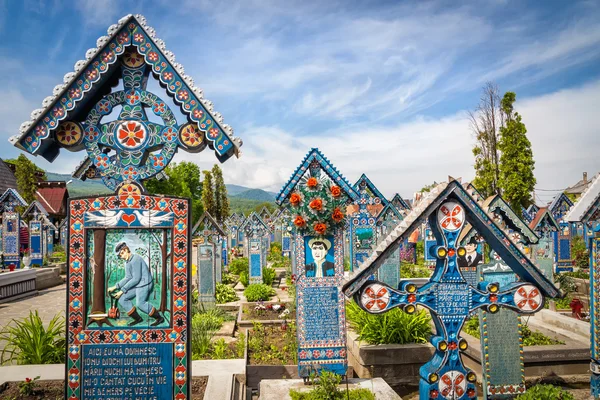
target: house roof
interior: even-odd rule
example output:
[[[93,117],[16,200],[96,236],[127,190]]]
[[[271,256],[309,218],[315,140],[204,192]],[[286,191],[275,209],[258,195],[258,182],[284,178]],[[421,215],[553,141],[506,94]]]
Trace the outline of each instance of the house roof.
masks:
[[[312,148],[305,157],[276,197],[276,203],[281,206],[285,200],[289,197],[294,189],[301,179],[309,170],[309,168],[313,162],[318,164],[321,169],[334,183],[340,187],[343,192],[353,201],[356,201],[360,197],[358,193],[349,182],[317,148]]]
[[[14,174],[7,164],[0,158],[0,193],[4,193],[8,188],[17,189],[17,183],[16,178]]]
[[[407,216],[375,249],[371,255],[346,281],[342,289],[347,297],[351,297],[367,282],[392,252],[396,250],[398,245],[408,238],[411,232],[419,226],[447,200],[450,199],[461,204],[465,212],[466,221],[474,227],[488,244],[499,254],[511,269],[523,280],[533,283],[547,296],[556,297],[560,295],[560,291],[540,271],[503,230],[494,222],[493,217],[486,212],[467,192],[457,180],[446,183],[441,183],[431,190],[427,195]]]
[[[568,187],[565,191],[566,193],[578,195],[578,194],[582,194],[589,185],[592,184],[599,174],[597,174],[588,179],[582,179],[572,186]]]
[[[564,220],[571,222],[582,222],[586,223],[590,221],[598,219],[598,211],[600,208],[600,179],[595,179],[587,188],[565,216]]]
[[[30,120],[21,124],[19,134],[8,139],[12,144],[34,155],[40,155],[49,161],[53,161],[58,156],[60,148],[52,132],[64,120],[84,107],[90,93],[94,93],[99,87],[104,85],[116,68],[117,57],[124,53],[126,46],[122,44],[138,46],[136,40],[130,39],[130,32],[135,31],[145,43],[144,53],[149,48],[156,52],[156,61],[151,61],[148,56],[144,57],[145,63],[154,67],[154,63],[158,63],[173,71],[178,85],[168,83],[161,73],[159,79],[170,95],[185,90],[188,97],[184,103],[176,102],[184,115],[191,116],[193,110],[201,109],[204,113],[203,128],[197,120],[199,129],[216,129],[215,135],[206,135],[206,139],[212,146],[218,158],[223,161],[233,155],[239,156],[242,141],[234,136],[232,128],[224,124],[221,114],[214,111],[212,103],[204,98],[202,90],[194,85],[193,79],[186,75],[183,66],[175,61],[175,55],[166,49],[165,42],[156,37],[155,30],[147,24],[144,15],[126,15],[108,29],[107,36],[101,36],[96,43],[97,47],[89,49],[85,54],[86,58],[75,63],[74,71],[66,74],[61,83],[54,87],[53,94],[43,99],[42,108],[32,111]],[[85,74],[92,70],[100,73],[92,79]],[[77,96],[72,94],[74,89],[80,90]],[[96,68],[96,62],[100,69]]]
[[[44,205],[46,209],[50,214],[59,215],[66,215],[66,203],[69,196],[67,187],[66,186],[66,182],[62,181],[52,181],[50,182],[39,182],[36,194],[37,201]]]

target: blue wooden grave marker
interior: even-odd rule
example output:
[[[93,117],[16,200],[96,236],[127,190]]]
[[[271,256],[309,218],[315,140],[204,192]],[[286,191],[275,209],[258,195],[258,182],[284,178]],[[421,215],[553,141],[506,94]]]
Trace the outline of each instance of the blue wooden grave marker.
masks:
[[[211,306],[215,305],[216,282],[221,282],[221,265],[220,258],[222,238],[226,236],[225,232],[209,213],[205,211],[192,230],[192,238],[199,238],[199,242],[197,252],[197,265],[198,283],[199,301],[204,304]]]
[[[559,225],[560,229],[554,234],[554,242],[556,269],[556,272],[573,272],[573,262],[571,254],[571,241],[572,237],[571,224],[564,218],[574,204],[564,193],[559,193],[553,200],[548,208],[554,218]]]
[[[377,243],[380,243],[401,221],[403,217],[397,209],[390,203],[388,203],[379,214],[377,221]],[[400,252],[401,248],[399,246],[384,262],[378,272],[377,279],[393,287],[398,287],[400,279]]]
[[[62,149],[73,151],[85,150],[87,154],[74,173],[74,178],[100,180],[115,193],[109,195],[69,200],[68,246],[67,345],[65,369],[65,399],[127,398],[190,399],[191,358],[189,335],[190,277],[190,200],[186,199],[148,195],[141,182],[153,177],[165,178],[165,169],[179,150],[196,153],[210,147],[221,162],[239,154],[240,141],[189,77],[141,15],[128,15],[109,27],[107,35],[98,39],[96,48],[89,49],[85,56],[42,103],[42,108],[31,112],[31,120],[20,125],[20,133],[9,140],[18,148],[52,162]],[[146,88],[149,79],[157,79],[185,119],[177,118],[167,103]],[[120,108],[117,118],[107,121],[104,117]],[[157,117],[149,120],[147,112]]]
[[[25,211],[22,216],[25,219],[30,219],[33,221],[37,221],[41,223],[41,230],[36,233],[36,237],[34,241],[36,245],[35,262],[33,260],[34,256],[32,251],[34,249],[30,247],[30,252],[32,255],[31,265],[35,265],[42,266],[40,259],[52,255],[54,234],[56,228],[49,219],[49,215],[43,205],[37,201],[33,201]],[[39,235],[39,247],[37,247],[38,240],[37,235]],[[30,245],[32,242],[30,236]]]
[[[591,393],[594,399],[600,399],[600,293],[599,289],[600,281],[600,238],[597,230],[595,231],[596,237],[590,239],[590,290],[591,360],[590,368],[591,374]],[[600,221],[600,179],[596,178],[581,195],[581,196],[564,217],[564,221],[574,223],[578,222],[587,225],[596,226]]]
[[[2,214],[2,240],[3,262],[3,266],[8,267],[13,264],[16,268],[20,268],[20,250],[21,246],[20,239],[20,229],[21,221],[20,216],[16,211],[16,207],[26,207],[27,203],[25,201],[16,190],[12,188],[8,188],[0,197],[0,211]]]
[[[295,226],[293,255],[297,274],[296,285],[298,355],[298,366],[299,376],[307,380],[311,373],[326,370],[345,376],[347,370],[345,315],[345,300],[340,288],[344,278],[343,255],[343,231],[346,220],[345,210],[348,203],[358,201],[359,194],[319,150],[313,147],[306,156],[277,196],[276,202],[289,208]]]
[[[249,215],[241,225],[239,231],[244,232],[244,236],[246,239],[246,245],[249,262],[249,282],[250,284],[263,282],[262,275],[263,268],[266,267],[266,247],[269,243],[265,240],[270,234],[270,230],[259,215],[254,212]]]
[[[549,280],[553,280],[555,254],[554,245],[554,240],[553,236],[559,231],[560,227],[547,208],[544,207],[539,209],[537,213],[532,219],[529,226],[536,234],[539,238],[538,244],[532,247],[532,258],[536,264]]]
[[[41,266],[43,265],[43,258],[44,256],[42,246],[42,235],[43,229],[41,221],[35,221],[33,220],[29,222],[29,248],[31,260],[31,265],[34,266],[34,265]]]
[[[436,350],[431,360],[420,368],[420,398],[472,399],[476,397],[476,374],[464,367],[460,354],[469,346],[459,335],[466,318],[479,308],[495,313],[503,306],[522,313],[533,313],[543,307],[544,296],[556,297],[561,293],[531,262],[516,244],[510,238],[463,188],[456,180],[438,185],[431,191],[375,250],[359,271],[352,275],[343,287],[344,293],[355,300],[363,309],[371,313],[382,313],[398,306],[408,313],[416,312],[418,306],[429,308],[437,331],[430,341]],[[436,267],[430,281],[420,288],[408,281],[403,281],[399,290],[370,279],[383,261],[406,236],[422,223],[427,218],[438,242]],[[456,242],[466,222],[470,223],[494,251],[501,256],[522,281],[501,289],[498,283],[480,282],[476,287],[469,285],[461,274],[456,259],[465,255],[467,251]]]

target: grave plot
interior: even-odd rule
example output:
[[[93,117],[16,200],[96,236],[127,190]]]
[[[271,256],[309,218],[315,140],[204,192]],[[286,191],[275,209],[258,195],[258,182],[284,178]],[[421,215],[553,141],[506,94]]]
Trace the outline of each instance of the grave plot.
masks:
[[[467,317],[475,310],[484,309],[491,313],[498,312],[502,306],[523,313],[533,313],[543,307],[544,296],[556,297],[561,293],[531,262],[511,239],[463,188],[458,181],[452,180],[434,188],[384,241],[378,246],[359,272],[352,275],[343,286],[344,293],[355,300],[365,311],[378,314],[398,307],[409,313],[416,312],[418,306],[428,308],[434,320],[436,332],[430,341],[436,351],[430,361],[420,368],[420,398],[427,398],[441,396],[446,398],[465,399],[476,397],[476,374],[464,366],[461,355],[469,346],[459,335]],[[426,217],[438,242],[435,253],[437,257],[436,267],[430,281],[419,288],[409,281],[403,281],[398,290],[371,279],[384,260],[416,225],[423,223]],[[469,285],[461,273],[458,264],[458,258],[466,256],[466,249],[458,244],[458,238],[466,222],[472,225],[488,244],[523,281],[501,288],[497,282],[480,282],[475,286]]]
[[[190,397],[191,360],[190,331],[191,276],[190,203],[188,199],[150,195],[145,192],[143,181],[156,176],[164,178],[164,170],[178,150],[196,153],[210,147],[221,162],[239,154],[240,141],[194,84],[142,16],[129,15],[110,27],[108,31],[75,67],[43,102],[43,108],[33,111],[31,120],[21,124],[20,134],[10,139],[15,147],[54,162],[62,149],[87,152],[74,174],[79,179],[100,179],[114,194],[69,200],[68,251],[66,398],[146,397],[186,399]],[[185,122],[180,123],[168,105],[158,95],[147,90],[148,79],[157,79],[183,115]],[[149,111],[158,118],[148,119]]]

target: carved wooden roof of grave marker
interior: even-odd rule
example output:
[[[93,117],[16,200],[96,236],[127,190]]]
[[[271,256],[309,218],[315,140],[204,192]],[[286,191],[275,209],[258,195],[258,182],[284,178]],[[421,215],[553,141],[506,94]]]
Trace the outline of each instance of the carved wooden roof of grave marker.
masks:
[[[559,222],[565,217],[568,212],[574,205],[571,199],[562,192],[556,196],[548,207],[554,218]],[[562,215],[563,210],[561,210],[561,206],[567,209]]]
[[[205,211],[196,224],[192,230],[192,236],[214,236],[214,235],[223,237],[227,235],[225,232],[215,219],[206,211]]]
[[[319,168],[344,192],[350,201],[355,201],[359,199],[359,194],[348,181],[317,148],[312,148],[305,157],[276,197],[276,203],[281,206],[286,201],[300,181],[303,176],[308,173],[311,168]]]
[[[530,229],[537,233],[537,232],[540,227],[547,226],[550,230],[554,231],[558,231],[560,228],[558,223],[553,217],[551,213],[547,207],[541,207],[538,211],[534,218],[532,220],[529,225]]]
[[[264,236],[271,232],[270,228],[256,212],[252,212],[244,221],[240,226],[239,229],[243,231],[249,236],[253,231],[257,231],[260,236]]]
[[[380,200],[380,204],[371,204],[366,206],[370,213],[373,217],[377,217],[382,210],[389,202],[366,175],[364,172],[353,186],[356,191],[360,193],[362,187],[365,187],[367,194],[372,198],[377,198]]]
[[[47,210],[43,207],[44,206],[35,199],[24,212],[22,215],[22,218],[25,219],[29,217],[36,218],[37,215],[37,220],[41,220],[43,222],[44,226],[52,229],[57,230],[56,226],[48,219],[48,214]]]
[[[530,215],[534,215],[539,211],[540,207],[538,206],[534,203],[535,204],[531,204],[527,209],[527,211]]]
[[[377,218],[377,224],[378,224],[386,220],[390,217],[396,217],[400,222],[403,218],[403,216],[399,210],[390,202],[382,209]]]
[[[585,190],[577,201],[571,208],[565,217],[565,220],[571,222],[578,222],[587,223],[600,220],[600,179],[595,179]]]
[[[500,195],[489,196],[485,201],[478,201],[478,203],[489,215],[503,213],[499,215],[505,223],[507,227],[513,230],[512,237],[513,241],[518,242],[523,237],[525,238],[524,242],[528,244],[533,244],[538,243],[539,238],[529,226],[527,222],[522,220],[506,202]],[[467,224],[460,235],[458,240],[461,245],[465,245],[478,236],[477,231],[469,224]],[[505,229],[503,229],[507,235],[512,235]],[[473,188],[470,190],[477,190]]]
[[[491,215],[499,213],[503,214],[502,218],[507,225],[507,227],[518,233],[519,238],[513,241],[517,242],[521,236],[526,240],[522,241],[529,244],[538,244],[539,238],[529,227],[527,223],[522,220],[503,198],[499,195],[494,195],[487,198],[482,204],[487,213]]]
[[[358,270],[349,276],[342,288],[346,296],[351,297],[362,287],[379,268],[383,262],[409,235],[416,228],[445,201],[450,198],[462,205],[465,211],[466,219],[481,235],[486,242],[498,253],[510,268],[523,280],[534,284],[546,295],[550,297],[556,297],[560,295],[560,291],[549,281],[511,239],[494,221],[492,216],[487,213],[455,179],[447,183],[440,183],[428,193],[423,199],[387,237],[377,246],[370,257],[364,261]]]
[[[16,190],[12,188],[8,188],[0,197],[0,212],[8,211],[12,211],[17,206],[26,207],[27,203],[22,197]]]
[[[525,207],[521,207],[521,217],[525,222],[530,223],[531,223],[535,214],[533,215],[529,213]]]
[[[394,205],[399,211],[402,210],[410,210],[411,208],[410,204],[403,199],[397,192],[392,199],[391,198],[390,203]]]
[[[52,161],[57,157],[61,148],[73,151],[86,150],[87,154],[74,173],[76,178],[101,178],[109,188],[114,189],[123,182],[138,182],[155,176],[162,177],[165,169],[179,148],[192,153],[202,151],[207,145],[214,150],[216,156],[222,163],[233,155],[239,157],[242,141],[234,136],[232,128],[224,124],[222,116],[214,110],[211,102],[203,98],[203,91],[195,86],[192,78],[185,75],[183,66],[175,62],[174,54],[167,50],[164,41],[156,37],[154,29],[148,26],[143,15],[127,15],[108,28],[108,36],[101,36],[96,43],[97,47],[87,50],[84,60],[76,62],[73,72],[68,72],[61,83],[54,88],[52,95],[45,98],[41,108],[33,111],[30,120],[20,125],[20,134],[10,138],[10,142],[20,149]],[[180,126],[166,103],[154,94],[146,90],[147,79],[151,73],[187,118],[187,123]],[[101,122],[103,117],[110,114],[113,108],[122,104],[123,108],[117,121]],[[160,124],[149,121],[146,115],[146,108],[163,120]],[[112,91],[122,78],[124,90]]]

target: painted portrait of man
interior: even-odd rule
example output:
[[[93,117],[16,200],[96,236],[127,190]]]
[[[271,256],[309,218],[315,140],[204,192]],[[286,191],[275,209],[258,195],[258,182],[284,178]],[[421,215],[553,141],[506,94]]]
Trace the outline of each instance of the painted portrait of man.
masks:
[[[305,257],[306,261],[305,272],[306,277],[316,277],[314,278],[330,277],[335,275],[335,268],[333,252],[333,237],[327,237],[325,238],[305,238]]]
[[[463,257],[459,256],[457,260],[458,266],[462,268],[468,267],[472,267],[476,266],[481,263],[482,263],[483,259],[482,254],[478,252],[478,244],[472,241],[465,245],[466,254]]]
[[[115,247],[115,251],[119,258],[125,261],[125,277],[107,290],[113,298],[117,299],[119,305],[133,321],[129,322],[129,326],[135,326],[144,320],[137,311],[139,310],[155,320],[150,326],[156,326],[164,322],[164,318],[158,311],[149,301],[154,285],[151,272],[146,262],[140,255],[132,253],[126,242],[120,242]]]

